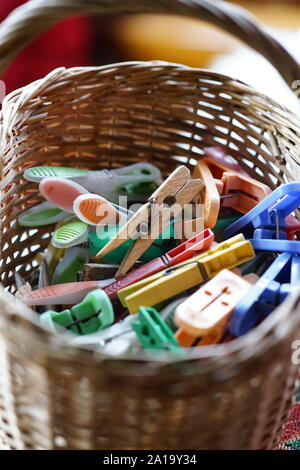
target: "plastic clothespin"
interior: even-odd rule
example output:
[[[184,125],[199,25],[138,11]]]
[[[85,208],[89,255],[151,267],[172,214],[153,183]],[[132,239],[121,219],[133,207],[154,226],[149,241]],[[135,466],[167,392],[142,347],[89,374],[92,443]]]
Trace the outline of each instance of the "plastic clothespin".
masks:
[[[227,170],[233,171],[236,173],[240,173],[248,177],[248,173],[229,155],[228,155],[222,147],[207,147],[205,148],[204,149],[204,155],[212,160],[216,163],[218,163],[227,168],[229,169]]]
[[[149,163],[141,162],[120,168],[109,170],[89,171],[75,168],[46,166],[34,167],[25,170],[24,177],[30,181],[39,182],[44,178],[65,178],[81,185],[89,192],[100,195],[110,201],[117,203],[120,193],[131,197],[140,196],[143,191],[147,192],[150,188],[150,195],[152,186],[145,186],[145,183],[152,183],[161,180],[161,172],[157,167]]]
[[[74,282],[52,285],[45,288],[35,290],[24,296],[23,301],[27,306],[44,305],[73,305],[79,302],[90,292],[96,289],[100,289],[112,283],[115,279],[114,278],[100,281],[94,281]]]
[[[64,249],[74,247],[81,244],[85,244],[89,239],[89,226],[85,223],[78,220],[74,220],[60,227],[54,231],[51,242],[53,246],[59,248]]]
[[[118,291],[154,274],[160,272],[168,267],[173,266],[179,263],[187,260],[200,253],[208,250],[214,239],[213,233],[210,229],[206,229],[195,236],[166,253],[162,256],[156,258],[136,269],[130,272],[125,276],[105,288],[105,291],[110,298],[115,297]]]
[[[132,323],[132,327],[136,334],[143,348],[148,349],[158,349],[162,350],[164,349],[173,352],[177,352],[181,350],[181,347],[178,343],[169,327],[154,308],[152,308],[141,306],[138,313],[138,319]]]
[[[48,225],[56,223],[69,217],[68,213],[63,211],[47,201],[46,202],[36,205],[27,210],[18,216],[18,222],[20,226],[27,227],[35,227]]]
[[[125,211],[125,209],[107,201],[107,200],[100,196],[95,194],[84,194],[75,198],[73,205],[73,210],[76,216],[82,221],[92,226],[105,225],[122,225],[133,215],[133,211]]]
[[[300,257],[289,253],[283,253],[277,257],[266,271],[258,280],[247,294],[239,303],[234,310],[231,320],[229,329],[230,333],[236,336],[240,336],[246,333],[261,320],[273,311],[275,307],[279,305],[285,298],[291,290],[292,286],[300,282]]]
[[[222,207],[232,207],[239,212],[245,214],[263,200],[271,193],[271,189],[266,185],[255,180],[249,177],[231,172],[224,172],[222,179],[224,185],[222,194],[223,196],[221,203]]]
[[[100,196],[90,193],[82,186],[74,181],[62,178],[45,178],[40,182],[39,189],[41,193],[50,203],[67,212],[71,213],[75,212],[78,218],[89,225],[96,225],[101,224],[105,225],[110,224],[124,223],[132,215],[132,211],[127,211],[123,208],[119,207]]]
[[[93,349],[112,356],[121,356],[133,350],[140,350],[140,345],[135,332],[132,328],[132,323],[136,320],[136,316],[130,315],[125,318],[125,319],[118,322],[107,328],[92,334],[81,336],[77,336],[71,339],[72,346],[82,346]]]
[[[142,206],[120,230],[116,236],[97,254],[97,257],[103,257],[113,250],[117,248],[129,239],[135,239],[121,264],[120,268],[117,273],[116,277],[119,278],[126,274],[133,265],[141,256],[153,243],[157,236],[163,232],[170,224],[170,215],[173,219],[180,214],[185,204],[188,204],[203,187],[203,183],[198,179],[191,179],[189,169],[182,165],[176,169],[152,195],[146,204]]]
[[[224,230],[223,235],[224,239],[242,231],[250,240],[255,250],[260,250],[296,253],[300,253],[300,242],[293,240],[287,240],[286,233],[283,231],[286,226],[286,218],[295,210],[300,206],[300,183],[288,183],[281,186],[276,189],[250,211]]]
[[[43,327],[52,331],[57,332],[55,324],[62,326],[76,334],[81,335],[94,333],[111,325],[114,320],[114,313],[112,305],[109,299],[101,289],[97,289],[88,294],[80,304],[74,306],[69,310],[65,310],[59,313],[51,311],[47,311],[40,316],[40,320]]]
[[[215,212],[218,214],[220,205],[223,207],[232,207],[236,210],[242,213],[246,213],[266,197],[271,192],[270,188],[254,179],[234,171],[220,163],[206,157],[199,161],[195,169],[195,175],[199,175],[204,180],[206,188],[205,199],[205,210],[216,223],[216,219],[213,219]],[[219,180],[219,187],[217,183]]]
[[[241,264],[254,257],[254,252],[250,242],[246,241],[242,234],[219,244],[213,248],[203,253],[192,258],[186,262],[178,264],[146,278],[118,291],[118,296],[123,306],[127,307],[130,313],[136,313],[140,305],[149,306],[153,306],[202,283],[213,277],[223,269],[231,269]]]
[[[245,296],[252,286],[251,284],[241,277],[228,270],[221,270],[214,278],[209,281],[197,291],[178,306],[175,311],[174,321],[179,328],[175,335],[181,345],[187,347],[195,345],[218,343],[222,338],[226,329],[231,314],[234,308],[242,297]]]
[[[101,250],[113,239],[118,236],[121,226],[106,226],[104,227],[97,227],[96,232],[90,232],[89,236],[90,246],[90,254],[94,261],[103,261],[111,263],[119,263],[123,260],[131,246],[135,243],[133,239],[123,240],[123,243],[119,246],[100,258],[96,257],[97,253]],[[173,247],[175,243],[174,236],[174,229],[171,223],[159,236],[145,252],[140,256],[140,260],[146,262],[162,255],[167,251],[171,243]]]
[[[77,272],[81,270],[86,262],[88,258],[88,251],[86,248],[78,247],[74,247],[66,250],[63,257],[56,267],[52,280],[53,284],[58,284],[74,282],[76,281]],[[42,285],[38,288],[43,287]]]

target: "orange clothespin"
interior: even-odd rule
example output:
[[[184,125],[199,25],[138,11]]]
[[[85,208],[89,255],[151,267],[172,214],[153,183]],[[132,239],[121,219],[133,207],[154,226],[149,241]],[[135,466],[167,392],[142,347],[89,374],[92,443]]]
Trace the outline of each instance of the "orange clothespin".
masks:
[[[175,170],[150,197],[147,203],[143,205],[105,246],[95,257],[103,257],[113,250],[117,248],[129,239],[135,239],[116,274],[116,278],[119,278],[126,274],[133,265],[147,249],[152,245],[154,241],[170,224],[170,217],[175,218],[182,210],[203,188],[203,182],[199,179],[191,179],[190,170],[186,167],[182,165]]]
[[[199,345],[205,345],[218,343],[222,338],[226,329],[230,317],[233,310],[243,296],[245,296],[252,286],[252,284],[236,274],[229,270],[222,270],[217,275],[184,301],[176,308],[174,319],[175,323],[179,328],[175,334],[175,336],[181,346],[187,347]]]
[[[220,204],[224,207],[232,207],[236,210],[244,214],[248,212],[271,193],[271,189],[266,185],[243,175],[238,175],[232,172],[224,172],[222,179],[224,185],[222,195],[224,196]]]
[[[198,162],[194,171],[194,176],[200,177],[203,181],[205,185],[205,195],[204,199],[205,211],[205,226],[213,228],[217,220],[220,207],[231,207],[244,214],[250,210],[263,200],[266,196],[270,194],[271,190],[268,186],[256,180],[229,168],[223,164],[208,157],[204,157],[201,161]]]

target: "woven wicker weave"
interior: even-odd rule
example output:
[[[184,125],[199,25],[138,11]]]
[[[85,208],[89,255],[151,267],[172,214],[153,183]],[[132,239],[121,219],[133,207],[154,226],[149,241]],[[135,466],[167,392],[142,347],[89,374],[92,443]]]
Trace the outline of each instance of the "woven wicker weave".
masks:
[[[0,290],[0,332],[6,348],[0,353],[0,444],[1,448],[34,449],[89,449],[174,448],[223,449],[272,448],[291,406],[298,370],[291,362],[293,340],[300,337],[300,291],[296,292],[260,326],[244,337],[229,344],[195,349],[195,359],[179,364],[123,360],[109,360],[90,352],[70,348],[63,341],[40,329],[33,314],[8,293]],[[146,63],[126,63],[94,68],[58,69],[45,78],[11,94],[5,99],[1,116],[0,153],[2,165],[1,251],[0,274],[2,284],[14,290],[13,271],[21,266],[20,274],[26,274],[35,267],[34,256],[49,244],[52,227],[24,231],[15,223],[17,217],[31,202],[40,202],[36,184],[25,181],[22,176],[25,165],[54,164],[94,169],[119,166],[141,160],[151,161],[159,166],[165,175],[181,161],[192,168],[205,146],[219,143],[225,146],[249,173],[273,188],[285,181],[300,180],[298,119],[282,107],[240,82],[219,74],[161,62]],[[47,6],[41,1],[30,1],[31,10],[21,8],[0,27],[0,70],[4,67],[26,42],[59,18],[71,13],[132,11],[171,12],[202,17],[235,34],[269,58],[289,83],[298,78],[299,67],[283,48],[240,10],[219,2],[166,0],[148,2],[127,0],[122,7],[112,1],[56,1]]]

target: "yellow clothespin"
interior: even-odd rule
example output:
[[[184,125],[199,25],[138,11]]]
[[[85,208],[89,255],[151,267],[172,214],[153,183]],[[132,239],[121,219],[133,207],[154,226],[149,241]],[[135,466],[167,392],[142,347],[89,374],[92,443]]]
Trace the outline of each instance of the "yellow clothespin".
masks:
[[[175,218],[182,210],[184,205],[189,203],[203,187],[203,182],[199,179],[191,179],[189,169],[182,165],[173,172],[152,195],[148,200],[146,204],[141,207],[109,242],[99,252],[95,257],[103,257],[113,250],[117,248],[129,239],[134,239],[135,241],[127,253],[115,277],[119,278],[126,274],[133,265],[147,249],[151,246],[154,241],[170,224],[170,217]]]
[[[245,240],[244,235],[240,234],[219,244],[206,252],[192,258],[187,262],[176,265],[163,271],[142,280],[119,291],[118,294],[121,303],[128,308],[129,312],[133,314],[137,312],[140,306],[154,306],[161,302],[170,298],[186,290],[196,286],[208,280],[216,275],[221,269],[231,269],[240,264],[241,264],[254,257],[254,251],[250,242]]]
[[[218,343],[224,335],[231,313],[240,300],[245,296],[252,286],[252,284],[233,272],[225,269],[219,272],[217,275],[179,305],[175,310],[174,321],[179,328],[175,334],[175,336],[181,346],[188,347],[197,345],[205,345]]]

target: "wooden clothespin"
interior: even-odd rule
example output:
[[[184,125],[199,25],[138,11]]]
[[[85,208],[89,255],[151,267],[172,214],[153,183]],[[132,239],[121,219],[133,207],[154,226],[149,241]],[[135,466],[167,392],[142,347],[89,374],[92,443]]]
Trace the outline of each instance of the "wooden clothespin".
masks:
[[[129,239],[135,239],[135,241],[127,253],[115,277],[119,278],[126,274],[129,270],[145,251],[152,245],[154,241],[170,224],[170,217],[168,217],[168,212],[174,219],[182,210],[184,205],[189,203],[203,187],[203,182],[199,179],[191,179],[190,170],[186,167],[182,165],[175,170],[152,195],[148,200],[146,204],[141,207],[110,241],[95,257],[103,257],[113,250],[117,248]]]

